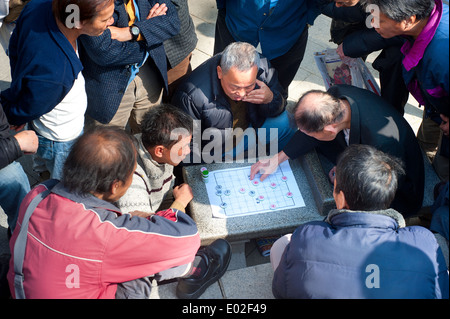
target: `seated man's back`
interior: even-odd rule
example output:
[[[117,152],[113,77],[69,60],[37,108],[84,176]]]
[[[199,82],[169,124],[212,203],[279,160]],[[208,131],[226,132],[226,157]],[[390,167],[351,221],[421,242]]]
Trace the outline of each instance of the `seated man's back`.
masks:
[[[286,235],[275,243],[271,251],[271,261],[275,271],[273,282],[273,292],[276,298],[378,298],[385,299],[392,298],[437,299],[449,297],[449,279],[444,257],[432,232],[421,226],[405,227],[405,220],[400,213],[389,207],[397,188],[398,176],[404,173],[401,161],[370,146],[354,144],[348,147],[342,154],[337,163],[334,190],[334,197],[337,209],[331,210],[325,221],[307,223],[297,228],[292,236]]]
[[[411,298],[415,299],[432,298],[448,298],[448,276],[446,277],[445,261],[442,254],[438,254],[439,247],[433,234],[426,229],[417,226],[400,228],[396,219],[403,220],[402,216],[391,209],[392,216],[380,215],[373,212],[369,213],[349,211],[330,213],[326,222],[317,222],[302,226],[293,234],[290,245],[281,261],[281,265],[293,264],[290,270],[284,268],[275,273],[274,284],[274,293],[277,298],[348,298],[369,299]],[[447,294],[438,287],[447,280]],[[282,289],[281,285],[282,281],[286,283]],[[436,277],[440,273],[441,278]],[[416,242],[417,246],[411,244]]]
[[[122,196],[130,185],[136,165],[136,150],[131,139],[124,131],[99,127],[92,133],[85,133],[74,146],[64,166],[63,181],[50,180],[34,188],[25,198],[21,207],[17,224],[9,245],[12,253],[8,276],[11,292],[15,298],[21,298],[15,289],[18,282],[23,281],[25,297],[30,299],[45,298],[114,298],[119,284],[154,275],[162,271],[191,263],[200,245],[200,238],[194,221],[184,213],[176,209],[169,209],[142,217],[123,214],[112,203]],[[32,201],[39,198],[43,192],[51,188],[51,192],[34,209],[27,225],[26,221],[28,207],[33,208]],[[24,247],[22,279],[16,280],[20,277],[20,249]]]

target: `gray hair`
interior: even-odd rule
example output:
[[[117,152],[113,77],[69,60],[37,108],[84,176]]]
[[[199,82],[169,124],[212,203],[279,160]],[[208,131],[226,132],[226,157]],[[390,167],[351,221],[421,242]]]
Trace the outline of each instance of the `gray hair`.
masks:
[[[379,10],[388,17],[388,18],[397,22],[400,22],[411,17],[412,16],[416,16],[417,20],[422,20],[428,17],[431,13],[435,5],[435,0],[361,0],[361,6],[366,7],[369,5],[373,5],[378,6]]]
[[[255,65],[259,68],[260,57],[254,46],[248,43],[242,42],[234,42],[227,46],[223,52],[220,62],[220,66],[225,74],[233,67],[240,71],[246,71],[250,69]]]

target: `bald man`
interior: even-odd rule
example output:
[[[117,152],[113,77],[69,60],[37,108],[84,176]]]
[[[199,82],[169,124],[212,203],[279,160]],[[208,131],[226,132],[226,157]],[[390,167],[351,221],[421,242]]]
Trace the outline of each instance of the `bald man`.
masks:
[[[337,85],[330,88],[327,92],[316,90],[305,93],[292,111],[298,128],[299,129],[283,150],[269,160],[262,160],[253,165],[251,171],[251,179],[259,172],[262,180],[272,173],[281,162],[301,156],[315,149],[335,165],[338,157],[350,144],[364,144],[372,146],[403,161],[405,166],[405,175],[400,177],[398,190],[391,207],[402,213],[405,217],[416,214],[422,205],[424,188],[424,164],[421,150],[412,129],[404,118],[397,112],[383,99],[370,91],[347,85]],[[329,173],[332,183],[334,169]]]

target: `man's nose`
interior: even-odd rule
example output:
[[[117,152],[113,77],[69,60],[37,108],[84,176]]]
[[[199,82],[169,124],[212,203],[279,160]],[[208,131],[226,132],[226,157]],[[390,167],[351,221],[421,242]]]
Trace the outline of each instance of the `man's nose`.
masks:
[[[242,97],[246,96],[247,93],[245,89],[243,87],[242,89],[238,89],[238,91],[237,91],[239,96]]]

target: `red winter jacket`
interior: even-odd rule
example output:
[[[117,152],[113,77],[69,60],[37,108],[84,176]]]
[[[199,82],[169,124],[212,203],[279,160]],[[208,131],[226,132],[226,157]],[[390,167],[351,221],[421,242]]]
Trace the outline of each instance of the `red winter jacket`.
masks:
[[[183,212],[172,209],[159,212],[150,218],[132,217],[127,214],[123,214],[113,205],[93,196],[83,197],[69,193],[60,182],[54,187],[49,195],[38,205],[29,221],[28,236],[23,268],[25,297],[30,299],[43,298],[115,298],[117,284],[151,275],[170,268],[192,262],[201,243],[195,222]],[[32,199],[48,187],[44,183],[34,188],[25,198],[21,206],[17,225],[10,242],[12,256],[8,275],[11,291],[14,297],[14,247],[22,222],[25,211]]]

